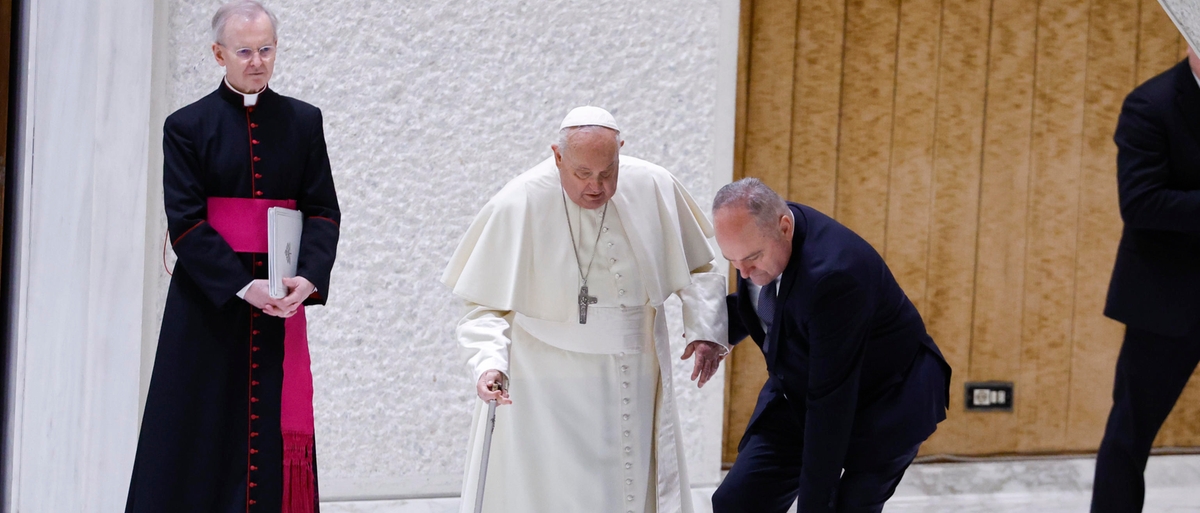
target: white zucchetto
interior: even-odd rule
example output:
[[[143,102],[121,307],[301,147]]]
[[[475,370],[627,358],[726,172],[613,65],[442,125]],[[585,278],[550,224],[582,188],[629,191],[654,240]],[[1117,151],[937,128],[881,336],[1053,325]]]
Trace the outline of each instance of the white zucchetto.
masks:
[[[559,130],[567,128],[585,126],[602,126],[620,132],[620,130],[614,118],[609,112],[602,108],[593,106],[583,106],[572,109],[563,120]]]

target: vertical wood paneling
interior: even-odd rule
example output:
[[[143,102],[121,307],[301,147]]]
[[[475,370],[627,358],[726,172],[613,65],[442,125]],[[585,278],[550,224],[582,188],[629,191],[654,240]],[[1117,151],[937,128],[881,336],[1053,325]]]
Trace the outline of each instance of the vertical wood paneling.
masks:
[[[790,113],[790,167],[780,166],[787,179],[771,174],[765,166],[778,166],[784,159],[776,151],[748,166],[743,166],[736,177],[757,176],[786,198],[813,206],[826,212],[833,212],[836,187],[839,124],[845,7],[842,0],[806,0],[791,8],[783,8],[777,3],[768,4],[743,0],[743,27],[755,26],[754,8],[762,16],[771,16],[775,22],[743,35],[752,45],[755,40],[749,34],[770,31],[769,37],[753,36],[770,42],[768,47],[758,44],[755,63],[765,60],[784,69],[783,57],[792,59],[791,109],[774,109],[770,122],[783,123],[778,119]],[[761,352],[752,343],[736,347],[727,363],[727,409],[724,450],[725,461],[733,461],[739,441],[755,405],[758,392],[765,380],[765,363]],[[784,38],[779,35],[785,28],[784,19],[793,19],[791,48],[783,48]],[[777,106],[784,95],[781,84],[773,82],[769,88]],[[746,48],[741,61],[750,63],[752,53]],[[756,112],[769,109],[765,106],[755,105]],[[768,73],[786,73],[781,69],[773,69]],[[769,132],[773,137],[779,137],[778,132]]]
[[[1089,451],[1097,447],[1111,403],[1112,376],[1123,327],[1101,315],[1121,226],[1116,197],[1114,130],[1121,103],[1132,87],[1172,67],[1183,56],[1184,41],[1155,0],[744,0],[744,97],[740,96],[738,176],[758,176],[786,197],[832,214],[880,250],[955,370],[949,416],[921,452],[967,455]],[[725,457],[731,461],[765,374],[759,350],[749,344],[738,347],[730,361]],[[1200,446],[1200,377],[1192,380],[1155,445]],[[1008,413],[965,413],[962,392],[964,381],[1014,381],[1017,409]]]
[[[793,73],[795,62],[797,4],[796,0],[756,0],[749,9],[743,8],[743,15],[750,27],[746,86],[750,100],[745,106],[745,139],[744,160],[741,172],[746,176],[757,177],[774,190],[786,195],[790,177],[791,132],[793,104]],[[747,343],[736,346],[727,362],[728,378],[730,384],[724,448],[726,458],[736,453],[736,447],[753,411],[758,392],[766,378],[766,366],[761,352],[755,344]]]
[[[735,347],[726,360],[725,401],[726,408],[723,425],[722,462],[733,462],[736,458],[738,444],[748,422],[747,407],[752,414],[754,399],[755,382],[760,387],[765,378],[765,363],[761,354],[753,348],[753,344],[742,344]],[[739,29],[737,109],[735,119],[735,131],[734,180],[745,178],[746,130],[749,98],[749,74],[751,33],[753,28],[752,19],[754,0],[741,0],[739,16]],[[730,269],[729,291],[736,290],[735,270]]]
[[[743,170],[746,175],[759,178],[775,191],[788,191],[790,165],[794,59],[797,6],[795,0],[758,0],[751,12],[751,38],[749,54],[748,84],[749,96],[754,99],[747,106],[745,163]]]
[[[909,0],[901,4],[895,90],[895,114],[893,118],[885,247],[882,253],[897,280],[919,310],[923,311],[928,263],[931,186],[933,171],[935,120],[937,109],[939,46],[942,23],[942,0]]]
[[[888,167],[893,109],[897,26],[899,11],[899,0],[848,0],[846,10],[846,26],[841,118],[837,176],[836,217],[879,250],[883,250],[887,208]]]
[[[991,6],[989,0],[958,0],[944,3],[938,86],[932,202],[933,216],[931,220],[926,318],[927,328],[952,368],[968,369],[974,287],[975,249],[979,200],[979,187],[987,76],[988,44]],[[951,415],[938,427],[938,435],[928,442],[925,452],[938,452],[967,436],[967,416]],[[960,409],[966,373],[960,372],[953,375],[950,403],[951,413]]]
[[[745,172],[746,157],[746,130],[748,113],[749,95],[749,73],[752,24],[752,16],[754,0],[741,0],[739,14],[739,38],[737,74],[734,156],[734,166],[733,175],[734,181],[747,176]]]
[[[1128,14],[1138,10],[1138,0],[1108,0],[1093,2],[1091,8],[1088,47],[1083,144],[1081,163],[1078,226],[1078,253],[1075,265],[1075,297],[1067,434],[1064,448],[1068,450],[1088,450],[1098,447],[1111,405],[1111,387],[1101,386],[1112,382],[1115,362],[1122,338],[1122,330],[1119,324],[1102,316],[1108,285],[1122,228],[1122,221],[1116,206],[1118,202],[1115,176],[1116,148],[1112,141],[1113,129],[1125,95],[1135,86],[1136,46],[1128,44],[1137,35],[1137,19]]]
[[[1043,2],[1039,9],[1030,193],[1021,368],[1022,391],[1017,406],[1020,437],[1019,450],[1035,452],[1059,449],[1065,445],[1066,415],[1069,395],[1074,281],[1079,193],[1079,179],[1089,2],[1085,0],[1070,0],[1058,2]]]
[[[845,6],[843,0],[805,0],[800,2],[798,26],[798,46],[796,50],[793,125],[791,184],[785,195],[788,199],[809,205],[823,212],[832,213],[835,207],[836,188],[845,18]]]
[[[1025,249],[1033,95],[1033,72],[1035,59],[1038,0],[995,2],[992,16],[987,103],[982,167],[972,342],[969,368],[955,371],[965,373],[973,380],[1014,381],[1020,370]],[[996,412],[965,415],[960,404],[952,411],[967,417],[968,438],[957,448],[970,447],[973,453],[1011,453],[1017,450],[1017,416],[1012,413]],[[1026,396],[1023,383],[1018,381],[1015,392],[1022,402]]]
[[[759,348],[751,340],[734,347],[726,361],[726,415],[724,429],[723,462],[732,462],[736,458],[738,445],[747,426],[757,401],[757,397],[767,378],[765,360]]]

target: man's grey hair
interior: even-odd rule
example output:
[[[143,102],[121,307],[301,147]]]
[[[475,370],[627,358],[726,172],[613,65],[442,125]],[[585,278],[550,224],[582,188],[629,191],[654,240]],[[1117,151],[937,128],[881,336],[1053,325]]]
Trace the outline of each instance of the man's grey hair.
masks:
[[[623,139],[620,131],[614,130],[610,128],[598,125],[583,125],[585,126],[570,127],[564,128],[559,131],[559,135],[556,144],[560,153],[565,153],[568,146],[568,140],[570,136],[578,132],[588,132],[605,131],[613,133],[618,147],[618,154]]]
[[[714,216],[719,209],[737,207],[745,209],[761,228],[772,230],[777,228],[781,216],[787,214],[788,206],[784,199],[757,178],[745,178],[726,185],[720,189],[714,197],[712,211]]]
[[[278,19],[274,14],[259,2],[255,0],[233,0],[222,5],[213,16],[212,23],[212,34],[213,42],[220,44],[229,20],[235,17],[242,17],[246,19],[253,19],[262,14],[266,14],[270,20],[273,32],[277,37]]]

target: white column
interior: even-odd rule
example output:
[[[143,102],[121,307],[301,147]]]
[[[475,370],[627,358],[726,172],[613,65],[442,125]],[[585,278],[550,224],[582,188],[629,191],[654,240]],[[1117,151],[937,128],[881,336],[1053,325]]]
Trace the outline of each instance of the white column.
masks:
[[[20,96],[12,111],[18,120],[12,163],[17,174],[11,190],[17,205],[13,219],[15,252],[11,277],[14,297],[8,341],[11,358],[8,407],[6,506],[7,511],[108,512],[123,510],[138,430],[138,393],[142,338],[152,40],[154,25],[154,0],[29,0],[24,3],[19,35],[21,54],[15,65]]]

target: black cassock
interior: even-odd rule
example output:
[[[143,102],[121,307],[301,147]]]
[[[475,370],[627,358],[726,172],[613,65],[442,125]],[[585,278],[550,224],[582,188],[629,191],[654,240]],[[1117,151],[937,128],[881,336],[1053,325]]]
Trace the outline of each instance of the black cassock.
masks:
[[[207,198],[294,199],[305,218],[297,272],[317,287],[305,305],[325,304],[339,233],[340,215],[318,108],[266,89],[253,107],[243,107],[243,97],[223,84],[216,91],[168,116],[164,128],[164,196],[170,240],[178,259],[171,279],[126,507],[126,512],[280,512],[283,492],[283,447],[280,429],[284,320],[263,313],[236,296],[253,279],[268,277],[265,254],[237,253],[207,221]],[[316,509],[315,481],[312,507]]]

